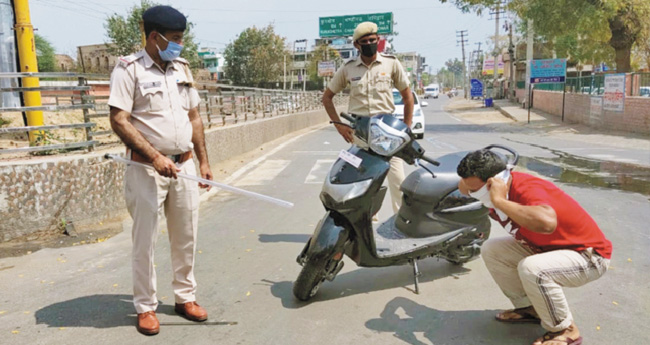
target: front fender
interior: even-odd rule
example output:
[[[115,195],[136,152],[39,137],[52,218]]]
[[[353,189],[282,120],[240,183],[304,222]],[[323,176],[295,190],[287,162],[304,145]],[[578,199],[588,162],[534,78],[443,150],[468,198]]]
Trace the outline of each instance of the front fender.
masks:
[[[349,236],[348,230],[341,226],[336,225],[330,211],[328,211],[318,224],[311,238],[306,245],[301,254],[298,258],[298,262],[303,262],[308,259],[311,260],[328,260],[338,253],[343,254],[344,246]]]

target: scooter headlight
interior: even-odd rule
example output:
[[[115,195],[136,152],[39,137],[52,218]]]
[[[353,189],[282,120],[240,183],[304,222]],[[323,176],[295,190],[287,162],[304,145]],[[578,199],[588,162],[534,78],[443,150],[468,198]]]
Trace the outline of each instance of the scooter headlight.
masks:
[[[400,149],[403,144],[405,143],[405,139],[403,137],[395,135],[388,133],[381,128],[377,123],[372,123],[370,127],[370,148],[378,154],[385,156],[389,156],[393,154]]]

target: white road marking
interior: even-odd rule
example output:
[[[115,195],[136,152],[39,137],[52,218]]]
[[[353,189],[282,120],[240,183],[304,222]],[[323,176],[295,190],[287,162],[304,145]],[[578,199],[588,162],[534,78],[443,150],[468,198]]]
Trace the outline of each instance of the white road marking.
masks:
[[[334,157],[338,155],[340,151],[292,151],[292,153],[297,154],[319,155],[327,155],[332,156]]]
[[[290,160],[266,160],[256,168],[249,173],[243,178],[235,183],[235,186],[253,186],[266,184],[278,176],[291,162]]]
[[[322,184],[325,179],[326,178],[331,166],[336,160],[334,159],[318,159],[315,163],[306,178],[304,184]]]
[[[296,136],[284,142],[257,159],[247,164],[236,171],[221,183],[229,184],[265,160],[272,155],[283,149],[288,145],[301,138],[306,135],[310,134],[314,132],[330,126],[329,124],[325,124],[316,127],[311,130]],[[206,192],[201,195],[200,200],[201,202],[206,200],[214,195],[216,195],[220,190],[216,188],[212,188],[209,192]]]

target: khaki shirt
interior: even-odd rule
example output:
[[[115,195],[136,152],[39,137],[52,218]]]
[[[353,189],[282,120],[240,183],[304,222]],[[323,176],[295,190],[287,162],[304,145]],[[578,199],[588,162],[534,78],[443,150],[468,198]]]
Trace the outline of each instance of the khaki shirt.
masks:
[[[348,112],[355,115],[370,116],[380,114],[391,114],[395,110],[392,87],[402,91],[409,86],[409,80],[400,62],[392,55],[377,54],[377,59],[367,67],[359,57],[349,61],[337,71],[327,86],[335,94],[341,91],[350,83],[351,87]]]
[[[131,113],[130,121],[133,125],[154,148],[166,155],[183,153],[193,149],[192,137],[193,129],[188,115],[189,110],[199,106],[200,98],[196,89],[191,86],[193,79],[186,60],[178,58],[167,64],[167,68],[164,72],[144,50],[135,54],[120,58],[111,75],[110,82],[110,94],[108,105]]]

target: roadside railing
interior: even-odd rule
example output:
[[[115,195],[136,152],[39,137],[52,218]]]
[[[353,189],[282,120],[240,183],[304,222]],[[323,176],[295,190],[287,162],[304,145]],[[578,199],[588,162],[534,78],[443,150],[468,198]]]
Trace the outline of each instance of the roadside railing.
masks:
[[[40,90],[42,103],[40,107],[0,107],[0,155],[24,153],[41,154],[53,154],[82,149],[92,151],[99,145],[118,143],[119,139],[110,128],[108,100],[109,94],[109,75],[100,75],[69,73],[0,73],[0,79],[36,77],[40,79],[40,87],[0,87],[0,93],[20,93]],[[206,127],[223,126],[251,120],[313,110],[322,109],[321,99],[322,91],[295,91],[241,87],[222,84],[199,83],[199,94],[201,98],[199,110]],[[44,126],[18,126],[24,123],[21,115],[26,111],[43,111]],[[29,132],[38,133],[40,140],[32,145],[26,139]],[[339,95],[335,97],[335,105],[343,105],[345,96]],[[10,116],[11,120],[7,120],[2,116]],[[55,131],[64,135],[54,135]]]
[[[204,119],[204,123],[208,128],[217,125],[225,126],[230,123],[236,123],[252,119],[272,117],[278,115],[322,109],[321,99],[322,91],[295,91],[234,86],[226,84],[198,83],[201,89],[199,93],[202,100],[200,108],[200,113]],[[344,97],[340,95],[335,98],[335,105],[340,105],[344,103]]]
[[[604,94],[604,84],[605,74],[593,74],[588,76],[576,77],[567,77],[565,84],[561,83],[535,84],[535,90],[560,91],[566,90],[567,93],[577,93],[597,96]],[[630,90],[626,90],[626,94],[633,96],[650,97],[650,72],[636,72],[628,74]],[[517,89],[524,89],[525,81],[517,81]]]
[[[3,117],[12,115],[19,120],[21,113],[32,111],[42,111],[44,125],[38,126],[15,126],[16,122],[25,123],[21,121],[13,121],[0,128],[0,137],[10,135],[14,136],[9,144],[3,144],[0,148],[0,154],[9,154],[25,152],[47,154],[77,149],[85,149],[92,150],[98,142],[95,137],[110,134],[110,131],[95,131],[96,123],[91,121],[91,115],[96,116],[96,104],[98,99],[108,98],[97,95],[91,94],[92,87],[87,83],[89,79],[95,80],[108,79],[107,75],[100,75],[69,73],[0,73],[0,79],[16,79],[32,77],[40,78],[38,87],[23,87],[13,86],[0,88],[0,93],[20,93],[37,91],[41,93],[41,106],[0,106],[0,115],[3,119],[3,123],[9,121]],[[36,142],[31,144],[26,140],[21,140],[20,136],[16,139],[15,134],[33,132],[37,138]],[[63,131],[68,132],[62,136],[55,135],[53,131]],[[83,135],[79,135],[79,130],[83,130]],[[61,113],[71,116],[61,116]],[[52,121],[55,116],[58,121]],[[70,99],[70,102],[61,101]],[[67,137],[72,134],[72,138]]]

